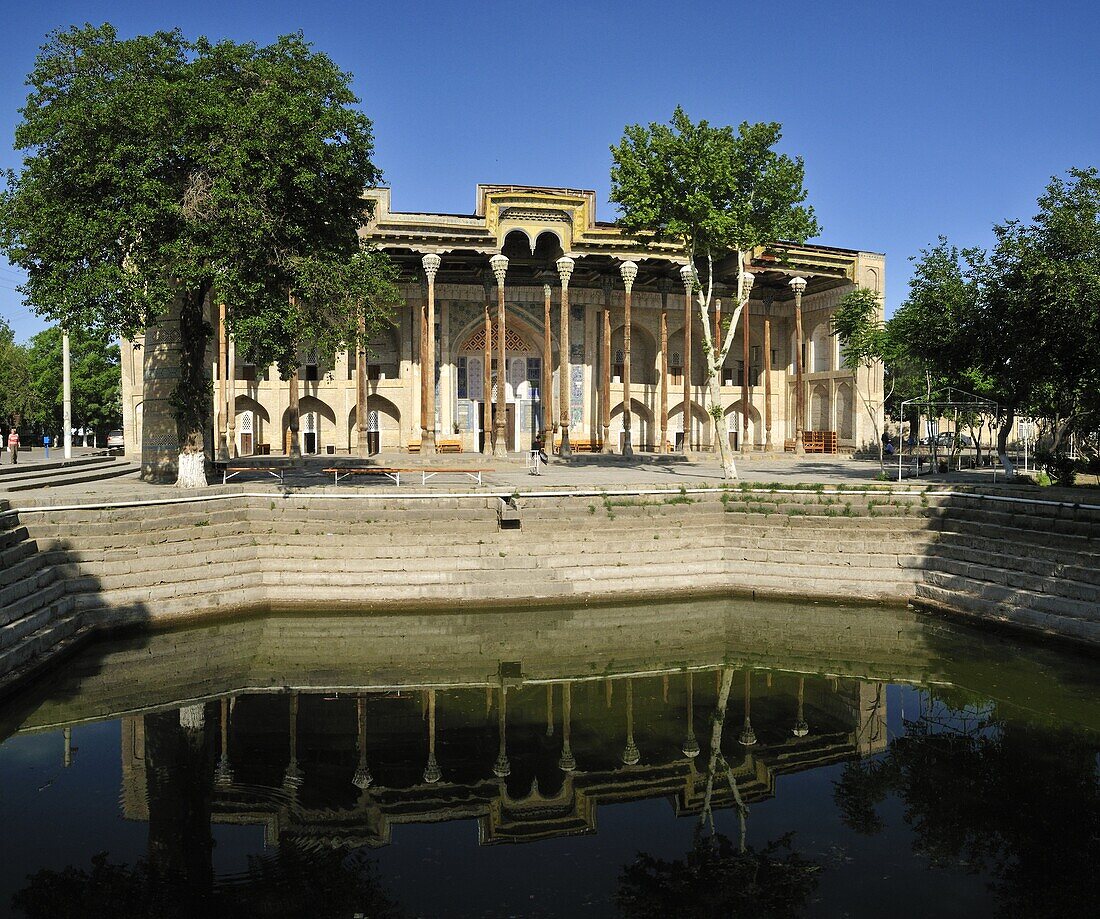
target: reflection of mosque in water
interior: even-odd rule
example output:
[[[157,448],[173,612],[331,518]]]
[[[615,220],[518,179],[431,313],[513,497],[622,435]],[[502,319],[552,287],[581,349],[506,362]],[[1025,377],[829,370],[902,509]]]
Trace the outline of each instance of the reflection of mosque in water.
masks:
[[[189,813],[215,823],[264,826],[268,845],[381,846],[390,843],[393,825],[477,818],[481,843],[532,841],[553,836],[596,832],[597,805],[664,797],[678,816],[763,799],[776,794],[776,777],[886,749],[884,683],[844,678],[835,679],[784,672],[711,668],[562,681],[527,682],[503,664],[498,681],[478,686],[433,686],[337,693],[317,691],[243,692],[179,708],[122,718],[123,808],[127,818],[157,823],[158,796],[198,796]],[[715,721],[725,702],[725,719]]]

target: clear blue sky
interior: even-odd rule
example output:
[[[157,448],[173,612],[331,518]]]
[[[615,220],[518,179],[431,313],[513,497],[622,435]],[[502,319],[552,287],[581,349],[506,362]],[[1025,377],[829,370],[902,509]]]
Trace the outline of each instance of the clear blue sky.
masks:
[[[784,125],[783,149],[805,157],[809,192],[823,230],[820,243],[886,252],[888,311],[905,299],[911,256],[942,233],[961,245],[989,244],[991,223],[1010,217],[1028,217],[1049,177],[1072,166],[1100,165],[1100,4],[1095,0],[882,2],[621,2],[374,2],[370,0],[63,2],[4,3],[0,61],[0,166],[19,164],[10,144],[36,50],[49,30],[75,23],[111,21],[126,35],[179,26],[187,35],[264,42],[297,29],[355,77],[354,86],[376,128],[377,155],[398,209],[471,212],[478,181],[560,185],[596,189],[603,219],[615,217],[608,197],[609,148],[629,122],[665,121],[679,102],[693,118],[721,123],[775,119]],[[0,260],[0,310],[23,339],[44,327],[13,292],[19,274]]]

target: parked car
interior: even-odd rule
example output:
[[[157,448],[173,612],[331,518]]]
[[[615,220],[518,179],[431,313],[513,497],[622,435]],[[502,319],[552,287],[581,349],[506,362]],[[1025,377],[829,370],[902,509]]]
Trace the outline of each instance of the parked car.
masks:
[[[107,440],[107,448],[111,451],[123,451],[125,446],[124,433],[122,430],[113,430],[108,433]]]

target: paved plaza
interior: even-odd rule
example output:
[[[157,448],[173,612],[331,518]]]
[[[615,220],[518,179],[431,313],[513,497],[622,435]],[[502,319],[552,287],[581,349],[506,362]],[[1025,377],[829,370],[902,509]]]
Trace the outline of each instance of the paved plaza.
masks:
[[[242,472],[226,485],[212,484],[209,492],[321,492],[393,494],[520,491],[551,489],[679,488],[721,484],[721,468],[714,454],[641,455],[634,458],[583,454],[541,465],[538,477],[530,472],[522,455],[511,455],[506,461],[474,454],[425,458],[400,454],[383,454],[364,461],[354,457],[305,457],[299,464],[270,463],[284,470],[282,482],[261,471]],[[128,471],[108,479],[62,483],[81,473],[67,473],[66,467],[47,469],[41,449],[20,456],[19,470],[40,463],[44,476],[33,479],[38,487],[8,491],[13,482],[7,462],[0,467],[0,494],[17,504],[26,499],[58,501],[126,501],[176,497],[181,494],[169,486],[150,484],[139,479],[138,466],[121,457],[116,461]],[[897,466],[889,467],[890,482],[880,481],[877,460],[825,455],[807,456],[756,453],[736,459],[740,483],[794,486],[819,483],[852,487],[896,484]],[[987,469],[904,478],[904,485],[976,486],[998,490],[1005,485],[1001,470]],[[385,476],[349,476],[334,487],[331,467],[368,465],[406,470],[399,488]],[[1074,489],[1073,501],[1098,501],[1096,476],[1081,476],[1078,484],[1091,487]],[[439,474],[422,484],[421,468],[437,470],[484,469],[480,487],[468,476],[453,473]],[[1054,498],[1054,489],[1042,489],[1042,496]]]

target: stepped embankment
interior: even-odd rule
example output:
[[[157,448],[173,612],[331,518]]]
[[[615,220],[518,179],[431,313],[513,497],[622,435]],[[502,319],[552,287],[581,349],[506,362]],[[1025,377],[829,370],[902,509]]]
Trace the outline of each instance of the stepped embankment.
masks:
[[[706,594],[907,604],[1100,647],[1100,507],[953,492],[819,489],[649,489],[508,495],[481,492],[409,495],[325,490],[276,494],[229,493],[108,505],[0,504],[0,685],[11,684],[96,632],[140,623],[158,627],[248,609],[317,609],[371,612],[405,609],[455,610]]]

